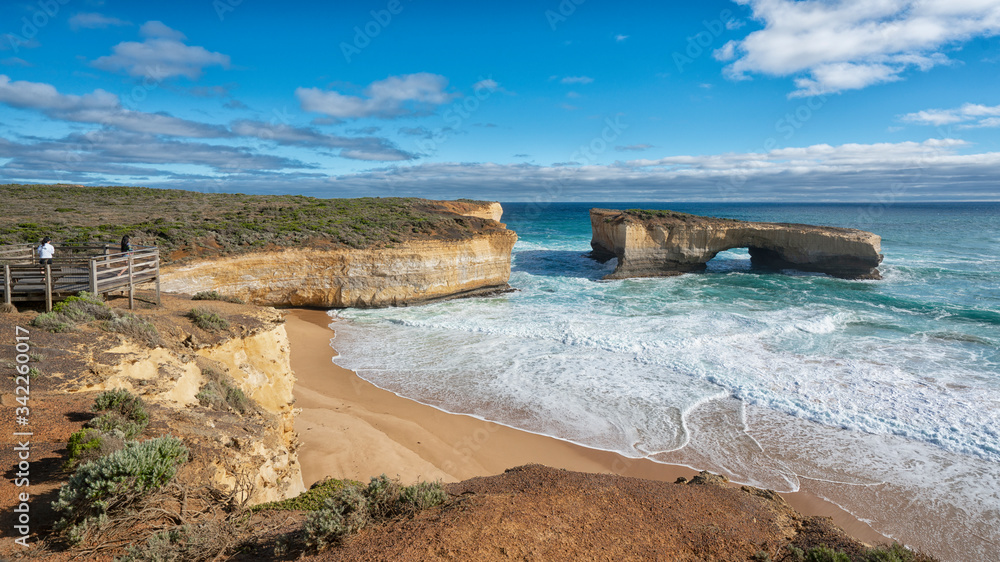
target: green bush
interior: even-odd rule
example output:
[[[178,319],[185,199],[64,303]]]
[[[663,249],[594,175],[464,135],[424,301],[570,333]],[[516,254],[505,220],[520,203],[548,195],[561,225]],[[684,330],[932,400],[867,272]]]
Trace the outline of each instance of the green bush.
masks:
[[[360,487],[356,486],[347,486],[338,491],[335,495],[325,500],[324,505],[321,509],[311,512],[307,518],[304,526],[307,548],[320,550],[326,547],[343,543],[350,535],[362,529],[368,524],[370,519],[369,514],[370,507],[368,500]]]
[[[105,323],[103,327],[108,331],[122,334],[134,341],[153,347],[161,346],[165,345],[156,328],[152,323],[133,314],[129,313],[125,313],[120,315],[116,315]]]
[[[243,391],[237,387],[231,379],[223,374],[211,368],[202,369],[202,374],[206,377],[206,381],[195,396],[201,405],[219,410],[229,409],[241,415],[256,410],[254,401],[245,395]]]
[[[850,558],[846,553],[834,550],[825,546],[820,546],[809,549],[805,553],[804,562],[851,562]]]
[[[439,505],[448,498],[440,482],[429,483],[423,482],[410,486],[403,486],[383,474],[372,478],[367,486],[363,487],[359,484],[344,485],[325,500],[321,508],[310,513],[304,526],[306,547],[319,550],[329,546],[343,543],[351,534],[371,523],[386,520],[394,517]]]
[[[130,442],[122,449],[78,467],[68,483],[61,488],[57,500],[52,503],[52,509],[62,517],[54,526],[57,531],[65,532],[72,543],[79,543],[100,532],[100,528],[113,517],[127,511],[129,507],[146,494],[163,486],[176,474],[178,466],[188,459],[188,450],[179,439],[168,436],[140,442]]]
[[[251,511],[276,510],[297,510],[310,511],[322,508],[326,499],[331,497],[338,491],[347,486],[361,486],[361,484],[354,481],[329,478],[315,483],[306,491],[293,498],[252,506]]]
[[[189,311],[186,316],[192,320],[201,329],[212,332],[224,330],[229,327],[229,322],[214,312],[198,308],[194,308]]]
[[[893,543],[892,545],[886,546],[880,546],[870,549],[865,552],[865,562],[914,562],[922,558],[918,558],[917,554],[898,543]]]
[[[212,521],[207,523],[198,525],[186,524],[176,528],[157,533],[149,537],[142,544],[130,546],[124,555],[116,559],[116,562],[200,562],[214,560],[226,550],[235,534],[232,524],[225,522]]]
[[[59,333],[69,331],[73,326],[73,322],[68,318],[61,314],[52,312],[38,314],[30,323],[31,325],[53,333]]]
[[[400,502],[404,511],[418,511],[442,504],[448,497],[442,486],[439,482],[419,482],[411,486],[407,486],[403,487],[400,497]]]
[[[228,302],[238,304],[244,304],[243,300],[237,297],[223,295],[217,291],[213,290],[211,291],[202,291],[197,293],[192,296],[192,300],[211,300]]]
[[[95,320],[109,320],[115,317],[114,312],[102,301],[86,292],[81,292],[76,296],[71,296],[53,306],[53,312],[63,316],[73,323],[86,323]]]
[[[140,398],[123,389],[117,389],[104,392],[98,395],[92,408],[93,412],[103,412],[101,415],[87,422],[86,426],[110,434],[116,431],[120,431],[125,439],[130,439],[138,435],[145,429],[149,422],[149,416],[144,403]]]

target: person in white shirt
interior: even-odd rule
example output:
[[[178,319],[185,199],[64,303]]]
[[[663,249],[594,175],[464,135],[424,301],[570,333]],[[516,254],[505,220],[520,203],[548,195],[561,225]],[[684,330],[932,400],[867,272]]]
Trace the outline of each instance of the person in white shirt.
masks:
[[[41,242],[41,244],[38,248],[39,265],[52,264],[52,259],[54,255],[54,248],[49,237],[44,237]]]

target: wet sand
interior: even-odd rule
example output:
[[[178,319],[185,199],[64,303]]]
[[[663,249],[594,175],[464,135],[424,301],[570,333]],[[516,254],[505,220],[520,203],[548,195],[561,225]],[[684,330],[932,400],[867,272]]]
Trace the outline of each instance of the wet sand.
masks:
[[[697,473],[691,468],[623,457],[619,454],[591,449],[551,437],[534,434],[467,416],[447,413],[382,390],[332,362],[335,353],[329,343],[335,332],[328,327],[332,319],[322,310],[293,309],[286,311],[286,327],[291,344],[291,364],[298,380],[294,389],[296,407],[302,409],[294,424],[302,443],[298,452],[306,487],[326,477],[349,478],[365,481],[371,476],[384,473],[407,482],[423,480],[461,481],[472,477],[498,474],[511,467],[533,463],[576,471],[605,473],[670,482],[682,476],[690,478]],[[847,532],[866,543],[885,542],[886,538],[832,503],[804,492],[781,495],[796,509],[804,514],[829,516]]]

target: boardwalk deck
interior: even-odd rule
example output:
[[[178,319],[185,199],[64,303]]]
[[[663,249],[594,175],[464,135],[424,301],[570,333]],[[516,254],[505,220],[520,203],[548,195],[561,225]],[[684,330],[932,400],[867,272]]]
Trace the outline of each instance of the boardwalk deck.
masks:
[[[160,302],[159,252],[157,247],[139,246],[129,253],[120,253],[113,245],[97,246],[56,246],[56,255],[51,265],[40,266],[34,256],[34,246],[25,244],[0,246],[0,264],[2,268],[0,286],[5,303],[24,302],[46,302],[46,310],[52,310],[52,302],[85,291],[95,295],[102,295],[118,290],[128,290],[130,308],[134,308],[134,294],[137,285],[150,282],[155,283],[156,301]]]

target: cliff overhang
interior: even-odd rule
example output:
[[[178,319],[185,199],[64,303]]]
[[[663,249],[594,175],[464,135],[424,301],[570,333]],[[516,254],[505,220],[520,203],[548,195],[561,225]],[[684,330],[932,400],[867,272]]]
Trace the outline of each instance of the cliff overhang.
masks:
[[[606,279],[669,276],[705,270],[707,263],[721,251],[736,248],[748,248],[753,267],[769,269],[788,269],[823,273],[843,279],[881,279],[878,267],[883,257],[880,253],[881,238],[873,233],[855,229],[798,224],[754,222],[708,217],[665,211],[591,209],[593,258],[600,260],[618,259],[617,267]]]

